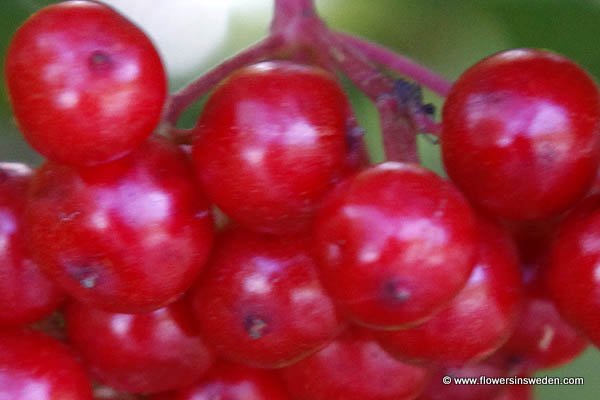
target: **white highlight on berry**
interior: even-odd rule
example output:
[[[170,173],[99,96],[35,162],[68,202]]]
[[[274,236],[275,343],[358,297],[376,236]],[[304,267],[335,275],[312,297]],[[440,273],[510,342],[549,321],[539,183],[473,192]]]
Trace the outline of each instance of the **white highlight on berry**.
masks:
[[[125,336],[130,331],[133,320],[133,316],[126,314],[115,314],[111,320],[111,324],[110,329],[116,334],[120,336]]]
[[[550,346],[555,335],[555,329],[551,326],[547,324],[544,324],[543,329],[543,333],[542,337],[538,343],[538,348],[542,351],[547,351]]]
[[[595,266],[594,268],[593,277],[596,282],[600,283],[600,262],[598,262]]]
[[[265,294],[270,292],[272,288],[270,283],[264,275],[260,274],[253,274],[244,280],[244,290],[250,293],[257,294]]]
[[[79,102],[79,94],[74,90],[65,90],[59,94],[56,98],[58,107],[64,109],[69,109],[77,106]]]

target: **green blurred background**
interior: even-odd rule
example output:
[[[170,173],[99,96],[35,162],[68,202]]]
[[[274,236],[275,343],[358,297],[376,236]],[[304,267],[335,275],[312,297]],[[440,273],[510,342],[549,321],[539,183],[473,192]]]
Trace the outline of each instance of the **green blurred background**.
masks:
[[[330,26],[368,38],[412,57],[451,80],[476,61],[499,50],[515,47],[540,47],[562,53],[584,66],[591,74],[600,79],[600,0],[317,0],[318,9]],[[266,32],[271,16],[272,0],[109,0],[111,4],[125,12],[145,29],[159,46],[168,68],[173,90],[227,57],[262,37]],[[539,399],[597,399],[600,391],[600,351],[591,349],[568,366],[556,370],[541,371],[539,375],[562,376],[580,376],[585,378],[585,386],[541,386],[535,388]],[[0,83],[0,161],[25,161],[37,166],[42,161],[23,141],[11,118],[4,82]],[[0,51],[2,62],[12,33],[29,14],[54,1],[40,0],[0,0]],[[359,120],[367,130],[373,160],[382,160],[376,114],[367,100],[349,87]],[[441,173],[437,147],[421,139],[422,152],[426,165]],[[192,109],[186,116],[183,125],[191,125],[198,111]],[[442,100],[426,92],[426,99],[440,107]]]

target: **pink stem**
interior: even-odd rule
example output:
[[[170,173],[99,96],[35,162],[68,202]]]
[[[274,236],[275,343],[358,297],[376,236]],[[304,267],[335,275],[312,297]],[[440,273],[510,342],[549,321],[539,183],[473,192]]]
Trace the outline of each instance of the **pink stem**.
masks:
[[[382,46],[354,36],[349,34],[336,32],[336,36],[340,38],[345,44],[352,46],[359,50],[367,57],[373,61],[392,70],[426,87],[441,96],[446,98],[453,84],[436,73],[424,67],[410,58],[398,54]]]
[[[184,110],[209,91],[219,82],[235,70],[251,63],[266,59],[274,55],[283,45],[283,41],[281,37],[277,36],[270,36],[223,62],[191,83],[187,85],[181,90],[170,97],[165,114],[164,120],[168,123],[174,126]]]

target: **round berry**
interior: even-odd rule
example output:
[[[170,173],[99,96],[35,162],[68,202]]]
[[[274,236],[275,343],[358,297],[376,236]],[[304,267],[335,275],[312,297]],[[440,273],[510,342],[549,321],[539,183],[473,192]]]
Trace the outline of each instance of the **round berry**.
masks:
[[[207,101],[197,125],[193,153],[197,173],[209,198],[232,219],[249,229],[265,232],[291,232],[306,229],[319,200],[346,166],[348,147],[346,125],[349,115],[349,105],[344,92],[332,76],[317,68],[279,61],[263,63],[243,68],[232,75],[219,85]]]
[[[0,335],[0,399],[23,400],[92,400],[91,385],[86,373],[69,348],[52,338],[37,332],[17,331],[2,331]]]
[[[389,162],[365,170],[341,184],[324,202],[315,224],[315,245],[323,283],[346,314],[357,323],[378,328],[396,328],[424,321],[446,305],[465,286],[474,265],[478,242],[472,210],[457,189],[431,172],[417,165]]]
[[[515,49],[493,55],[479,62],[465,72],[454,85],[444,104],[442,124],[441,146],[444,165],[449,176],[471,200],[491,212],[512,219],[538,219],[558,214],[566,210],[584,195],[594,180],[600,157],[600,97],[595,81],[579,66],[562,56],[542,50],[528,49]]]
[[[255,367],[272,368],[292,363],[322,347],[340,332],[343,326],[333,302],[321,285],[317,275],[317,266],[312,256],[309,241],[304,238],[269,236],[231,228],[219,237],[209,265],[191,296],[194,311],[203,337],[223,358]]]
[[[27,242],[24,234],[23,219],[25,204],[24,200],[32,175],[32,170],[25,165],[17,163],[0,163],[0,305],[0,326],[12,326],[26,324],[37,320],[49,314],[59,306],[63,299],[63,291],[49,277],[44,274],[33,260],[27,247]]]
[[[152,132],[159,122],[167,93],[167,80],[161,60],[154,46],[141,30],[111,8],[97,1],[64,1],[46,7],[31,16],[16,32],[10,44],[6,58],[5,75],[10,99],[18,126],[32,146],[44,156],[54,161],[79,165],[89,165],[115,159],[128,153],[142,143]]]
[[[356,329],[350,329],[317,353],[280,370],[286,387],[294,399],[327,400],[335,399],[354,400],[414,400],[422,390],[429,376],[428,369],[405,363],[393,358],[383,350],[367,331]]]
[[[466,285],[446,308],[437,313],[421,325],[407,329],[377,332],[376,336],[383,348],[395,356],[412,362],[460,365],[481,360],[490,355],[504,344],[515,326],[522,301],[521,277],[516,249],[508,234],[490,221],[481,219],[479,229],[481,240],[476,264]]]
[[[570,323],[586,335],[596,346],[600,346],[600,279],[600,194],[585,199],[561,224],[551,246],[548,258],[548,266],[544,273],[546,288],[561,315]]]
[[[214,227],[209,205],[197,188],[192,168],[177,146],[160,137],[154,137],[128,156],[109,163],[80,169],[51,162],[42,166],[34,176],[29,193],[25,227],[33,256],[40,266],[73,297],[85,304],[110,311],[127,313],[151,311],[176,300],[190,287],[203,267],[212,244]]]
[[[286,393],[279,378],[274,372],[260,369],[256,369],[241,365],[219,362],[194,384],[166,395],[151,397],[150,400],[215,400],[219,399],[230,400],[291,400],[290,396]]]
[[[213,360],[211,352],[205,345],[198,333],[186,303],[180,301],[149,313],[128,314],[112,313],[88,307],[80,303],[70,302],[67,306],[65,312],[69,341],[82,355],[92,375],[100,381],[116,389],[133,393],[153,393],[177,389],[191,384],[210,368]]]

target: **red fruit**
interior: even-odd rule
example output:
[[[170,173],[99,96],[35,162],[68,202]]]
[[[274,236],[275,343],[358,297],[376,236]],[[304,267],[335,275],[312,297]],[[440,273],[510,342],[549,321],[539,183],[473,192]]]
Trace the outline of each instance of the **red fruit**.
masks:
[[[298,237],[274,237],[231,228],[219,237],[209,266],[191,295],[194,312],[202,334],[210,345],[224,358],[251,366],[267,368],[279,367],[295,362],[322,347],[340,332],[343,326],[332,300],[324,291],[318,279],[316,263],[312,258],[308,240]]]
[[[81,165],[90,165],[115,159],[126,154],[141,144],[158,124],[167,93],[167,83],[164,69],[157,51],[143,32],[132,23],[107,6],[95,1],[66,1],[45,7],[31,16],[19,29],[14,36],[7,52],[5,75],[10,99],[18,125],[30,144],[44,156],[57,162]]]
[[[587,340],[583,337],[571,326],[561,318],[551,301],[541,297],[529,296],[526,301],[515,330],[508,341],[502,348],[502,352],[518,362],[524,370],[533,372],[540,369],[553,368],[566,364],[582,353],[588,345]]]
[[[88,307],[76,302],[69,303],[65,312],[65,317],[70,343],[79,350],[91,373],[98,380],[116,389],[134,393],[153,393],[176,389],[191,384],[208,370],[214,359],[198,333],[186,304],[181,301],[149,313],[133,314],[111,313]]]
[[[0,333],[0,398],[10,400],[92,400],[92,394],[90,382],[84,371],[68,348],[56,340],[42,334],[27,331],[11,332],[4,331]]]
[[[600,195],[595,195],[585,201],[567,217],[560,226],[552,244],[550,250],[547,269],[545,273],[545,285],[549,295],[554,302],[559,312],[565,319],[588,337],[596,346],[600,346]]]
[[[34,257],[41,267],[76,299],[95,307],[115,312],[142,312],[154,310],[177,299],[190,287],[203,266],[212,243],[213,227],[209,206],[195,185],[193,173],[184,156],[176,146],[163,139],[155,137],[128,156],[114,162],[78,170],[72,167],[50,162],[40,168],[33,180],[26,213],[28,237]]]
[[[534,219],[548,217],[565,211],[582,197],[590,187],[595,177],[600,157],[600,96],[595,82],[582,68],[564,57],[543,50],[517,49],[502,52],[484,59],[466,71],[454,85],[444,104],[441,141],[443,161],[449,176],[473,202],[498,215],[514,219]]]
[[[474,265],[477,241],[471,209],[459,192],[451,185],[432,173],[417,165],[388,162],[368,169],[341,184],[324,202],[315,225],[315,242],[323,282],[334,298],[351,319],[361,324],[374,327],[395,328],[424,321],[446,305],[465,285]]]
[[[289,396],[285,391],[278,377],[272,372],[234,364],[227,364],[221,362],[214,367],[196,383],[188,387],[166,395],[151,397],[151,400],[214,400],[218,399],[229,400],[290,400]]]
[[[248,66],[236,72],[219,85],[207,101],[197,125],[193,153],[197,173],[209,198],[232,219],[249,229],[265,232],[293,232],[307,228],[319,200],[346,166],[348,147],[346,136],[346,125],[349,115],[349,105],[344,92],[332,76],[317,68],[278,61]]]
[[[419,326],[402,330],[377,332],[376,336],[384,349],[397,357],[415,362],[456,364],[460,365],[466,363],[480,360],[491,354],[505,342],[515,326],[520,309],[522,297],[521,278],[516,250],[512,242],[506,233],[490,222],[482,220],[480,226],[481,242],[479,248],[478,260],[466,285],[447,307]]]
[[[422,390],[428,376],[428,371],[424,368],[404,363],[391,357],[365,332],[349,330],[320,351],[300,361],[281,370],[285,385],[294,399],[303,400],[330,400],[334,399],[355,400],[407,400],[416,398]]]
[[[31,258],[30,253],[27,248],[23,230],[23,214],[25,206],[24,200],[31,177],[32,171],[26,165],[15,163],[0,163],[0,305],[0,326],[13,326],[26,324],[37,320],[49,314],[58,307],[63,298],[63,291],[45,275]]]

